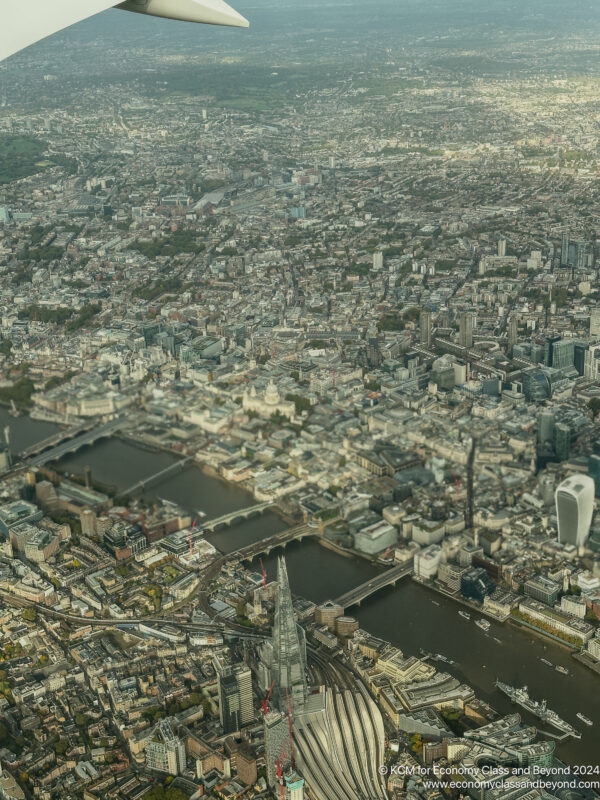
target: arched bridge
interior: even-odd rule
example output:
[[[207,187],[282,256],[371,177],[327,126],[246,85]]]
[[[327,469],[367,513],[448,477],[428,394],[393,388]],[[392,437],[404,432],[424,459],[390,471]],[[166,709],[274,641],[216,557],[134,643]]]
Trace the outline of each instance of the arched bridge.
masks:
[[[237,521],[244,520],[262,513],[276,504],[272,501],[271,501],[240,509],[210,520],[203,521],[201,527],[206,531],[214,532],[218,527],[230,525]]]
[[[73,427],[59,431],[53,435],[34,444],[19,453],[19,457],[24,460],[31,458],[45,451],[55,447],[93,428],[96,423],[94,420],[88,420]]]
[[[74,435],[72,430],[63,432],[59,443],[49,449],[46,449],[38,455],[30,458],[27,462],[28,467],[39,467],[52,461],[56,461],[70,453],[74,453],[83,446],[92,444],[100,438],[112,436],[126,425],[129,420],[125,415],[91,428],[84,427],[83,431]],[[25,457],[22,452],[21,457]]]
[[[272,537],[254,543],[228,554],[228,560],[240,562],[253,560],[256,556],[263,555],[268,555],[274,549],[278,547],[284,547],[292,541],[301,541],[305,538],[311,536],[319,535],[318,529],[312,528],[305,524],[301,524],[293,528],[284,531]]]

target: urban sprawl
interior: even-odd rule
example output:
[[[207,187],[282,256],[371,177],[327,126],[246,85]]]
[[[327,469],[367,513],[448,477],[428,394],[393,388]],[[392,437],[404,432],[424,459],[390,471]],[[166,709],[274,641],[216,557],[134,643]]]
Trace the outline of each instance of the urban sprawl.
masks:
[[[513,713],[501,714],[458,676],[444,654],[404,651],[359,626],[355,607],[380,591],[413,579],[488,636],[511,626],[570,654],[573,666],[600,684],[600,440],[600,257],[598,77],[538,68],[544,54],[533,48],[527,68],[510,75],[462,73],[449,57],[427,67],[417,54],[388,55],[385,67],[353,69],[282,96],[281,104],[217,102],[207,86],[172,90],[152,71],[95,88],[66,110],[50,102],[33,105],[18,96],[27,79],[5,67],[0,115],[0,396],[6,421],[0,453],[0,796],[11,800],[245,798],[340,800],[458,797],[459,791],[425,784],[422,774],[469,775],[476,787],[463,790],[479,800],[552,797],[552,786],[530,789],[522,777],[556,767],[562,743],[595,735],[583,706],[565,721],[530,688],[498,682],[498,697],[509,698]],[[288,578],[284,547],[308,539],[333,552],[379,566],[374,578],[324,602],[314,603]],[[107,437],[176,456],[163,471],[115,487],[62,468],[60,459]],[[251,493],[247,508],[227,510],[216,520],[158,498],[161,480],[194,467]],[[210,541],[213,530],[276,513],[283,530],[224,553]],[[54,434],[17,449],[10,430],[25,415],[54,424]],[[268,576],[260,559],[277,548],[277,575]],[[49,71],[41,80],[50,97],[64,78]],[[510,768],[499,789],[491,765]]]

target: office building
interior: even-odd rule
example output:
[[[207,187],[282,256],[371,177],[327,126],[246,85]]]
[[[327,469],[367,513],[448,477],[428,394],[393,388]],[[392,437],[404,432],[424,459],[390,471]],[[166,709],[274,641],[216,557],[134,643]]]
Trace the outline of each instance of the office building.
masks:
[[[80,516],[81,529],[83,536],[92,537],[96,534],[96,513],[91,509],[85,508],[81,511]]]
[[[224,674],[219,677],[218,686],[219,709],[221,725],[225,733],[232,733],[240,729],[239,695],[236,678],[231,674]]]
[[[553,366],[554,354],[554,348],[561,340],[561,336],[549,336],[545,338],[544,347],[544,365],[549,367]]]
[[[435,384],[439,390],[450,391],[455,387],[455,373],[454,366],[443,359],[439,359],[434,364],[430,374],[431,382]]]
[[[523,372],[522,381],[523,393],[528,401],[533,402],[542,402],[551,397],[551,386],[549,376],[545,370],[538,368],[533,368]]]
[[[591,309],[590,316],[590,324],[589,331],[590,337],[600,337],[600,307],[596,307]]]
[[[554,438],[555,419],[553,411],[543,411],[538,418],[537,436],[538,444],[542,445],[548,443],[553,444]]]
[[[500,379],[495,377],[481,380],[482,390],[483,395],[491,397],[499,397],[501,392],[502,385]]]
[[[564,544],[568,544],[580,547],[584,545],[588,537],[590,529],[594,507],[594,481],[590,476],[578,474],[567,478],[556,489],[555,497],[558,526],[558,541]]]
[[[315,621],[320,625],[324,625],[333,630],[335,627],[335,621],[345,613],[343,607],[329,600],[328,600],[318,606],[315,611]]]
[[[584,619],[587,612],[587,606],[586,599],[583,597],[575,595],[564,595],[561,599],[560,608],[563,612],[579,619]]]
[[[513,313],[510,318],[509,322],[508,331],[508,341],[509,345],[513,346],[517,343],[518,339],[518,319],[517,315]]]
[[[433,544],[417,552],[414,557],[414,569],[416,577],[425,580],[432,580],[436,575],[440,566],[442,551],[440,545]]]
[[[600,345],[592,345],[584,352],[584,376],[592,380],[600,380]]]
[[[221,724],[225,733],[232,733],[239,730],[243,726],[253,722],[254,716],[252,685],[252,678],[250,669],[244,665],[240,665],[228,669],[219,676],[218,691]]]
[[[568,459],[570,454],[571,430],[567,424],[561,423],[556,423],[554,429],[554,451],[556,456],[559,461],[564,461]]]
[[[296,710],[301,709],[306,702],[307,690],[305,671],[306,664],[305,637],[303,629],[297,624],[293,606],[286,565],[284,558],[280,556],[278,566],[277,588],[272,643],[271,680],[274,681],[272,696],[272,705],[282,710],[287,710],[289,697],[290,705]]]
[[[589,348],[589,344],[580,340],[575,340],[574,345],[574,365],[579,375],[583,377],[585,369],[585,361],[586,353]]]
[[[541,575],[536,575],[524,582],[524,591],[525,595],[551,606],[555,604],[561,591],[561,585],[552,580]]]
[[[245,665],[239,665],[234,668],[234,672],[238,688],[240,708],[240,720],[242,725],[246,725],[253,721],[254,717],[253,688],[252,690],[252,674],[250,668]]]
[[[379,553],[393,546],[397,543],[397,533],[394,527],[384,520],[381,520],[360,530],[354,537],[354,546],[356,550],[371,555]]]
[[[186,767],[186,759],[185,744],[173,731],[170,724],[167,720],[162,720],[156,725],[152,738],[145,747],[146,767],[150,770],[154,770],[176,776],[182,773]]]
[[[470,348],[473,344],[473,337],[474,317],[472,313],[468,312],[466,313],[462,313],[459,318],[459,346]]]
[[[8,536],[11,528],[24,523],[33,524],[40,521],[44,516],[44,512],[33,504],[22,500],[17,500],[8,503],[0,507],[0,531],[4,536]]]
[[[424,310],[421,311],[419,323],[420,325],[420,341],[423,346],[427,348],[430,348],[432,341],[433,326],[432,321],[432,312]]]
[[[480,567],[474,567],[461,576],[461,593],[464,597],[482,602],[486,596],[493,592],[495,585],[490,579],[486,570]]]
[[[561,251],[561,256],[560,263],[563,267],[569,265],[569,257],[570,239],[569,232],[565,231],[562,236]]]
[[[588,465],[588,474],[593,479],[595,488],[595,497],[600,497],[600,455],[594,454],[589,456]]]
[[[550,366],[556,369],[560,369],[574,364],[575,340],[573,339],[561,339],[557,341],[553,341],[551,348],[551,361]]]

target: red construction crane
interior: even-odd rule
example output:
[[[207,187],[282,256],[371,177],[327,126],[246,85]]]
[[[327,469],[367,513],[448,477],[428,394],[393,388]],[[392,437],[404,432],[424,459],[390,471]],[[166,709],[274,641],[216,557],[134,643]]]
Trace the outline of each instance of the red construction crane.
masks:
[[[263,580],[263,588],[266,588],[267,584],[267,574],[263,564],[262,558],[259,559],[262,572]]]
[[[268,712],[268,707],[272,692],[274,685],[275,680],[273,680],[269,689],[266,699],[262,701],[261,702],[263,713],[266,715]]]
[[[194,520],[191,527],[187,537],[188,538],[189,550],[189,556],[192,557],[193,555],[193,546],[192,535],[196,525],[196,519],[194,519]]]
[[[461,480],[456,474],[453,469],[452,471],[452,475],[455,481],[456,485],[457,499],[459,499],[462,485],[462,481]]]
[[[280,785],[281,800],[284,800],[284,789],[283,772],[283,768],[281,763],[279,759],[277,759],[276,764],[276,772]]]
[[[289,730],[290,754],[290,761],[292,769],[294,768],[293,738],[292,725],[292,720],[291,707],[288,689],[286,687],[286,693],[288,710]]]
[[[283,776],[285,759],[286,751],[286,744],[284,740],[279,755],[275,763],[276,765],[276,773],[280,784],[281,800],[284,800],[284,783]]]

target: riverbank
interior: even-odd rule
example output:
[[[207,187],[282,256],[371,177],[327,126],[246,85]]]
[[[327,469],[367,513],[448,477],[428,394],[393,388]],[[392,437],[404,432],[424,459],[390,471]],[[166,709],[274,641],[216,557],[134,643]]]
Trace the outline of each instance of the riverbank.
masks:
[[[590,657],[587,653],[578,652],[572,654],[572,658],[596,674],[600,676],[600,662],[596,661]]]
[[[252,500],[248,505],[258,501],[247,486],[227,479],[213,466],[202,459],[201,452],[194,454],[191,464],[202,472],[205,476],[218,481],[225,487],[243,492]],[[149,442],[143,439],[139,439],[132,435],[125,432],[120,432],[115,437],[140,449],[156,453],[163,453],[181,460],[188,458],[190,454],[183,453],[168,446],[155,442]],[[300,521],[276,504],[269,509],[275,514],[286,524],[292,526],[296,525]]]
[[[478,613],[500,624],[509,623],[518,628],[525,628],[542,640],[549,640],[565,649],[571,654],[579,650],[579,646],[571,644],[560,638],[542,630],[523,620],[520,620],[511,615],[503,619],[499,618],[482,607],[475,606],[470,602],[461,596],[446,592],[438,586],[422,581],[413,575],[413,581],[435,593],[452,600],[458,604],[463,606],[473,612]],[[600,674],[600,667],[597,672]]]
[[[527,622],[511,616],[508,621],[518,627],[525,627],[532,633],[543,639],[548,639],[561,646],[570,652],[579,650],[578,646],[569,643],[562,639],[542,630]]]
[[[320,545],[321,546],[336,553],[337,554],[345,558],[353,558],[356,553],[345,550],[339,546],[321,536],[317,540]]]
[[[412,580],[427,589],[466,608],[471,612],[480,614],[502,625],[506,620],[498,617],[482,607],[476,606],[471,602],[459,594],[455,594],[443,589],[438,585],[425,582],[415,575],[413,575]]]
[[[513,707],[494,687],[497,678],[512,685],[530,687],[533,696],[545,698],[561,717],[576,725],[575,712],[582,708],[594,723],[594,728],[585,731],[582,741],[560,743],[558,755],[566,763],[598,763],[596,732],[600,724],[600,697],[597,673],[578,661],[549,638],[534,636],[524,627],[503,625],[487,633],[457,614],[458,607],[473,611],[472,606],[458,598],[415,580],[377,593],[351,611],[363,629],[392,643],[406,653],[418,654],[420,649],[446,655],[456,663],[447,670],[460,680],[473,686],[478,696],[504,714],[512,713]],[[371,580],[381,571],[381,565],[321,545],[320,537],[311,537],[301,542],[292,542],[285,550],[290,585],[293,592],[318,604]],[[95,479],[123,488],[160,471],[175,461],[172,451],[154,453],[139,448],[139,442],[114,438],[101,440],[78,453],[67,455],[58,466],[63,470],[79,474],[88,465]],[[169,477],[154,491],[145,492],[144,499],[150,500],[158,495],[193,513],[200,508],[212,518],[248,505],[250,495],[238,485],[226,481],[212,469],[190,464],[189,468]],[[286,524],[279,515],[268,512],[206,536],[222,552],[227,553],[281,532]],[[4,408],[0,413],[0,421],[11,424],[11,437],[16,449],[22,449],[56,432],[56,426],[22,417],[14,421]],[[270,581],[276,577],[279,550],[261,556]],[[541,669],[540,657],[569,668],[573,675],[567,678],[553,669]]]

